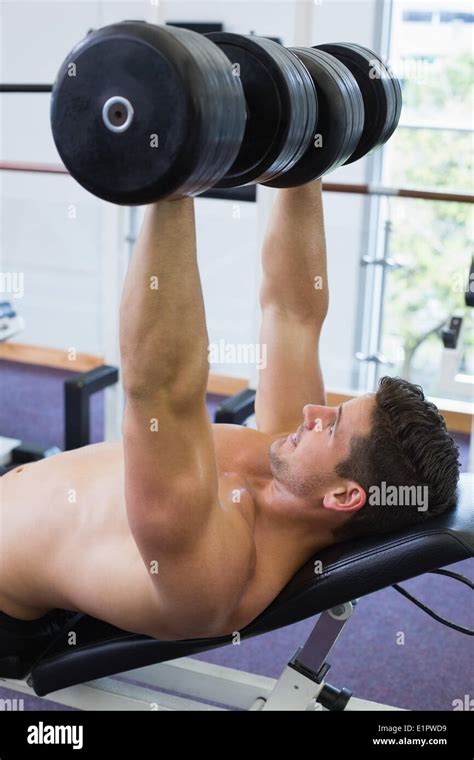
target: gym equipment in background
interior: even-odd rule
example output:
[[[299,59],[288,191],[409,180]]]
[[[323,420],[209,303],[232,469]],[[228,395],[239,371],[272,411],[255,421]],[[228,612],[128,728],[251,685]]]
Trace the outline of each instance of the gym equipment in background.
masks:
[[[88,445],[90,441],[90,401],[94,394],[118,382],[119,372],[117,368],[109,365],[103,365],[86,372],[74,374],[64,381],[64,433],[65,451]],[[36,442],[26,441],[10,437],[0,436],[0,475],[23,464],[33,462],[60,453],[59,447],[46,445]],[[9,302],[0,302],[0,342],[5,341],[24,329],[24,321]]]
[[[450,316],[446,323],[439,333],[443,344],[436,395],[443,397],[460,399],[471,403],[473,398],[472,375],[462,371],[463,357],[465,352],[464,325],[467,314],[463,315],[461,311]],[[474,286],[474,257],[471,261],[464,294],[464,300],[467,308],[474,306],[473,290]],[[474,463],[473,455],[474,437],[471,442],[471,458]]]
[[[4,301],[6,302],[0,302],[0,342],[6,341],[24,329],[24,319],[19,315],[10,302]]]

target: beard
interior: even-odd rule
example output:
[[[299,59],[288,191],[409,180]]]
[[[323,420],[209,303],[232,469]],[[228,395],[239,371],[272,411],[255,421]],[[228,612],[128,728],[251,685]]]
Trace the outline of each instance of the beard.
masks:
[[[280,455],[278,448],[279,439],[270,445],[269,452],[270,467],[274,478],[283,484],[293,495],[301,497],[317,497],[324,485],[325,479],[321,474],[316,473],[312,473],[304,479],[294,473],[289,457]]]

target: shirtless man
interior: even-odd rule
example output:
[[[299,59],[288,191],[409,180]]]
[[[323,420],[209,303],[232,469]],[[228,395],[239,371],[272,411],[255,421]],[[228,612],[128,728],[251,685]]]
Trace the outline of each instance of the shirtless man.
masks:
[[[196,253],[193,199],[166,201],[149,206],[124,288],[120,328],[123,387],[127,398],[122,442],[96,444],[17,468],[1,478],[0,555],[0,622],[13,621],[11,631],[33,630],[55,610],[81,611],[124,629],[162,639],[182,639],[227,634],[245,627],[269,604],[304,562],[325,546],[364,533],[384,533],[424,519],[454,506],[458,469],[457,450],[434,406],[425,400],[421,390],[400,379],[384,378],[378,390],[333,408],[327,406],[318,355],[319,338],[328,307],[326,260],[320,181],[303,187],[278,192],[263,250],[262,313],[261,342],[267,345],[268,367],[261,370],[256,402],[257,430],[233,425],[210,425],[205,400],[208,375],[208,339]],[[367,495],[372,482],[400,485],[423,484],[429,488],[429,508],[371,506]],[[314,289],[315,277],[322,277],[323,289]],[[158,276],[159,289],[149,287]]]

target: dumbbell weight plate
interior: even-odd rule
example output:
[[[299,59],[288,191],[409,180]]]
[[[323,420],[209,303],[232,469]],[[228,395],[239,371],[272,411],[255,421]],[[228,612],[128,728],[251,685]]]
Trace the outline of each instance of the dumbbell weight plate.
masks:
[[[276,177],[293,166],[304,152],[317,117],[317,99],[312,80],[303,64],[286,49],[274,41],[255,36],[247,36],[228,33],[211,33],[206,36],[226,54],[242,83],[246,99],[247,121],[245,134],[240,151],[233,165],[222,179],[216,183],[216,187],[233,187],[264,181]]]
[[[330,171],[334,170],[345,163],[347,157],[352,154],[360,139],[364,124],[365,115],[363,98],[356,80],[349,69],[340,61],[333,56],[331,62],[339,74],[342,83],[346,91],[346,105],[348,109],[349,117],[349,127],[347,140],[341,148],[341,152],[336,161],[331,167]]]
[[[318,98],[319,108],[319,118],[303,155],[293,168],[273,181],[264,183],[272,187],[288,187],[300,185],[315,180],[340,166],[351,154],[360,139],[364,118],[363,101],[356,80],[344,65],[328,53],[314,48],[289,48],[305,64],[314,82]]]
[[[187,30],[152,25],[144,22],[123,22],[94,31],[73,49],[60,68],[53,90],[51,106],[52,131],[58,152],[73,177],[86,189],[101,198],[118,204],[133,205],[148,203],[161,198],[197,194],[211,187],[231,166],[240,148],[245,128],[245,103],[241,83],[232,73],[232,69],[226,56],[203,36]]]
[[[285,73],[290,95],[291,108],[286,117],[288,121],[288,136],[283,149],[274,165],[270,168],[267,174],[261,177],[260,182],[277,178],[291,169],[306,152],[308,141],[313,133],[313,129],[318,117],[318,103],[316,90],[312,79],[307,69],[299,58],[281,45],[266,38],[259,38],[259,44],[270,52]]]
[[[393,133],[399,121],[401,109],[401,91],[399,83],[393,76],[388,68],[380,57],[370,49],[350,43],[320,44],[317,49],[323,50],[338,58],[351,72],[356,79],[363,97],[365,112],[365,121],[363,131],[359,142],[352,154],[345,163],[349,164],[374,151],[386,142]]]
[[[381,139],[381,144],[385,144],[392,135],[398,125],[402,108],[402,92],[399,80],[394,75],[389,66],[381,57],[371,50],[355,44],[350,43],[350,47],[357,51],[370,57],[371,75],[373,79],[381,78],[385,83],[387,80],[391,87],[387,87],[387,93],[389,102],[388,107],[388,113],[385,125]]]
[[[390,81],[394,91],[395,103],[395,111],[392,122],[391,124],[387,126],[387,130],[384,136],[384,144],[388,141],[395,131],[399,123],[402,109],[403,101],[402,91],[400,82],[398,78],[394,75],[388,67]]]

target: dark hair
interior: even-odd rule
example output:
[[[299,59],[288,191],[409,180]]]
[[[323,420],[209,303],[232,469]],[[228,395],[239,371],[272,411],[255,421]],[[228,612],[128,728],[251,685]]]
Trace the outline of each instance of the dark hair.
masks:
[[[385,533],[398,530],[444,512],[454,507],[459,476],[459,451],[453,439],[447,431],[445,423],[436,406],[426,399],[420,387],[400,378],[386,376],[381,379],[375,397],[375,406],[372,414],[371,429],[369,435],[352,437],[350,456],[336,467],[336,472],[340,477],[353,480],[360,484],[368,496],[363,507],[337,529],[335,535],[340,541],[363,535]],[[427,511],[420,511],[414,505],[369,503],[369,490],[374,486],[385,489],[389,486],[402,487],[427,486],[428,506]]]

